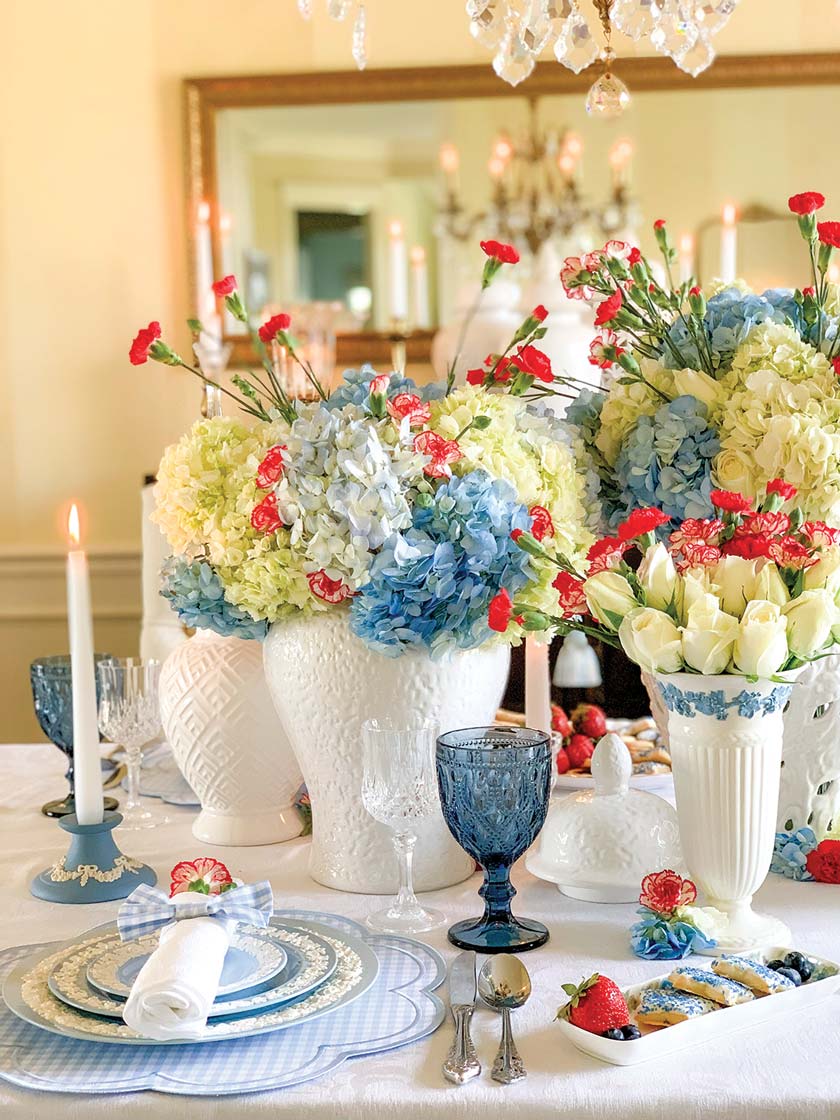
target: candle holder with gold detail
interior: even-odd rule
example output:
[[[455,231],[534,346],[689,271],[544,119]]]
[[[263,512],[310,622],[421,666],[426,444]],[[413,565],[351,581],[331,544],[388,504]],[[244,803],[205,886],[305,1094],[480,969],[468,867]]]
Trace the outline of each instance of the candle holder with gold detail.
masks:
[[[158,879],[154,870],[137,859],[123,855],[115,843],[112,832],[122,820],[122,814],[112,811],[105,811],[101,822],[81,825],[74,813],[58,819],[59,826],[71,835],[68,853],[54,864],[37,875],[30,884],[31,893],[42,900],[63,904],[82,904],[103,902],[127,897],[141,882],[153,886]]]
[[[405,375],[407,360],[407,343],[410,333],[406,319],[391,319],[388,335],[388,340],[390,344],[392,371]]]

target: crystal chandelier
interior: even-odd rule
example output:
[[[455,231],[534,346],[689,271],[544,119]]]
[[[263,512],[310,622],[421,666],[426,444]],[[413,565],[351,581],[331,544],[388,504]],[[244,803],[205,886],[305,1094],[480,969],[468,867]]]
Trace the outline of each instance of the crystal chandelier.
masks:
[[[458,151],[451,143],[444,144],[440,151],[440,163],[447,185],[436,225],[436,235],[467,242],[478,227],[503,240],[527,246],[533,255],[552,239],[586,240],[586,232],[608,239],[635,227],[639,220],[638,207],[630,195],[628,185],[632,146],[625,138],[614,143],[609,155],[613,183],[609,197],[601,206],[588,205],[581,192],[580,172],[583,144],[578,134],[566,129],[543,130],[538,123],[537,98],[529,99],[529,125],[520,138],[501,131],[493,144],[488,170],[492,183],[492,198],[488,210],[470,215],[459,198],[457,187]]]
[[[551,46],[558,61],[578,74],[600,58],[605,64],[604,76],[626,89],[609,71],[613,56],[609,41],[613,27],[636,42],[649,43],[657,52],[667,55],[684,71],[695,77],[708,67],[715,57],[711,39],[725,26],[739,0],[591,0],[606,39],[606,48],[602,51],[593,32],[597,24],[593,14],[586,15],[579,0],[467,0],[470,33],[477,42],[494,53],[493,66],[497,74],[514,86],[529,76],[542,52]],[[602,90],[609,110],[622,90]],[[594,105],[590,111],[603,114],[605,108]]]
[[[327,15],[332,19],[341,22],[353,15],[352,43],[351,50],[352,56],[359,70],[364,70],[367,64],[366,29],[366,15],[365,6],[362,0],[326,0]],[[297,0],[298,11],[305,20],[310,20],[312,16],[312,0]]]

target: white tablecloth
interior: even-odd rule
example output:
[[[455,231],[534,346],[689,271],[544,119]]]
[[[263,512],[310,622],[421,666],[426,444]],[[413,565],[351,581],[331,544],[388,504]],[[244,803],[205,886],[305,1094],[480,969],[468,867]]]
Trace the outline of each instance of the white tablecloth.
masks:
[[[564,1116],[649,1120],[702,1117],[840,1118],[840,1001],[832,997],[813,1011],[786,1018],[666,1060],[623,1069],[605,1066],[578,1053],[562,1039],[552,1021],[563,996],[560,985],[601,970],[622,985],[660,974],[664,966],[639,960],[630,954],[627,930],[634,917],[633,907],[589,905],[570,901],[520,867],[514,877],[519,891],[514,909],[548,923],[552,938],[545,948],[523,957],[532,976],[534,996],[514,1017],[515,1032],[530,1076],[522,1083],[504,1088],[491,1081],[488,1072],[498,1042],[499,1020],[486,1008],[477,1009],[472,1033],[486,1073],[465,1087],[449,1086],[439,1072],[451,1039],[451,1020],[429,1038],[404,1050],[349,1062],[327,1077],[296,1089],[211,1100],[142,1093],[98,1097],[31,1093],[0,1082],[1,1120],[132,1117],[210,1120],[243,1116],[321,1120],[424,1120],[434,1118],[512,1117],[539,1120]],[[46,904],[29,896],[27,882],[61,853],[65,833],[38,812],[41,802],[62,792],[63,760],[54,746],[0,746],[0,880],[2,884],[1,946],[65,938],[116,916],[117,902],[80,907]],[[192,812],[148,801],[154,812],[171,817],[172,824],[118,838],[124,851],[152,863],[163,881],[175,861],[205,853],[215,855],[246,880],[269,877],[280,905],[332,911],[360,919],[382,900],[333,892],[312,882],[306,874],[308,842],[301,840],[263,848],[210,848],[191,837]],[[840,960],[840,887],[798,884],[771,875],[758,902],[791,924],[800,947]],[[477,875],[462,886],[423,897],[454,920],[480,912]],[[427,939],[451,958],[444,930]]]

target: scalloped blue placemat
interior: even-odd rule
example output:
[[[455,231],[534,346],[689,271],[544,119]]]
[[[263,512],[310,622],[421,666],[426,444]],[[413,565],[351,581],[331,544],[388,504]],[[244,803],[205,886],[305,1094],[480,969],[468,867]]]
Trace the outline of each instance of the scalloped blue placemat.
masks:
[[[445,977],[445,961],[435,949],[406,938],[373,933],[349,919],[337,915],[291,909],[276,914],[286,920],[318,921],[365,940],[376,952],[380,965],[379,977],[368,992],[348,1006],[313,1022],[250,1038],[198,1045],[131,1047],[62,1038],[19,1020],[0,1000],[0,1077],[17,1085],[36,1090],[75,1093],[115,1093],[150,1089],[171,1094],[216,1096],[290,1087],[317,1078],[350,1059],[406,1045],[434,1031],[445,1018],[445,1005],[434,993]],[[0,984],[12,967],[42,945],[11,947],[0,954]]]

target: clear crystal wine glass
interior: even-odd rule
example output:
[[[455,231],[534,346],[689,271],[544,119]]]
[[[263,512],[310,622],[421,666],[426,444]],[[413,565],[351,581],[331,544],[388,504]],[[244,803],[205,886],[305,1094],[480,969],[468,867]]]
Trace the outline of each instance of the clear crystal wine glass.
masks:
[[[373,929],[396,933],[417,933],[436,928],[445,923],[446,917],[441,911],[422,908],[414,892],[412,870],[413,853],[417,840],[417,824],[440,810],[435,771],[434,750],[438,727],[433,720],[407,717],[404,721],[368,720],[362,726],[363,752],[363,774],[362,799],[367,812],[376,820],[391,829],[399,866],[399,893],[389,906],[368,916],[366,922]]]
[[[127,799],[123,809],[122,829],[135,830],[153,827],[156,823],[151,812],[141,804],[139,794],[140,772],[143,746],[159,735],[162,729],[159,700],[160,661],[152,660],[110,658],[99,663],[97,667],[100,688],[99,719],[100,730],[113,742],[124,746],[126,757],[128,786]]]

